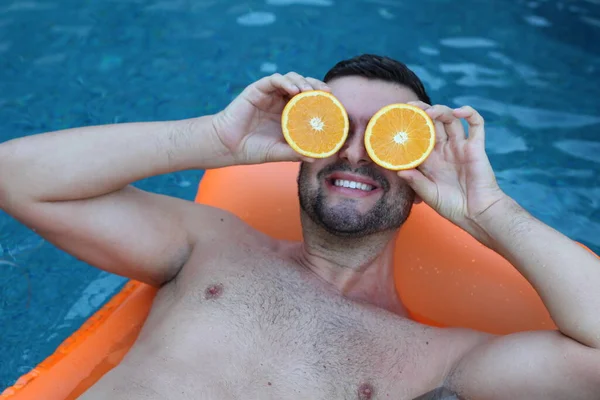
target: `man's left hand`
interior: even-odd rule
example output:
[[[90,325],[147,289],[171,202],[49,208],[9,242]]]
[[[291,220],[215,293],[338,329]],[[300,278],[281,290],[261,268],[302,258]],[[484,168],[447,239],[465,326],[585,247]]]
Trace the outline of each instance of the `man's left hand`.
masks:
[[[436,144],[428,158],[418,168],[398,172],[398,176],[407,181],[423,201],[444,217],[468,232],[485,245],[487,241],[484,234],[477,226],[476,220],[496,204],[508,197],[499,187],[485,150],[485,139],[484,120],[478,112],[469,106],[454,109],[441,105],[431,106],[422,102],[411,102],[411,104],[424,109],[434,122],[436,130]],[[468,124],[468,137],[460,120],[465,119]]]

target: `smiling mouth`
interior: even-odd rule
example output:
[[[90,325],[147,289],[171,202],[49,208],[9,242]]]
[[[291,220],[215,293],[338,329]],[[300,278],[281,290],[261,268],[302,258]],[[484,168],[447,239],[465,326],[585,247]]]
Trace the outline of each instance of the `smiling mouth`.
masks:
[[[342,179],[331,179],[330,182],[333,186],[337,187],[341,187],[353,189],[362,191],[369,192],[375,189],[375,187],[368,184],[355,181]]]

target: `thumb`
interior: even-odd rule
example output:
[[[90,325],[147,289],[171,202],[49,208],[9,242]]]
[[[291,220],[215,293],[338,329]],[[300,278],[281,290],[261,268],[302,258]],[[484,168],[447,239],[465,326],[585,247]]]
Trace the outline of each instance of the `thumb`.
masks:
[[[302,155],[297,152],[291,147],[286,143],[279,142],[273,145],[269,150],[266,155],[266,162],[274,162],[297,161],[303,161],[312,162],[313,159]]]
[[[430,205],[436,201],[436,194],[437,192],[435,183],[426,177],[423,173],[416,169],[398,171],[397,175],[406,182],[426,204]]]

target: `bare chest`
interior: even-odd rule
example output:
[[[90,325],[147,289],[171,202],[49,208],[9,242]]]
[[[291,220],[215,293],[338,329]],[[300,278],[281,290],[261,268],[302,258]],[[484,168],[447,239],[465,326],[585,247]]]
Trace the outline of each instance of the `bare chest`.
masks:
[[[205,390],[207,399],[213,395],[219,398],[280,398],[347,399],[413,398],[440,385],[439,357],[436,353],[436,337],[432,329],[408,321],[383,310],[351,301],[325,289],[309,271],[265,253],[242,252],[238,254],[218,254],[203,259],[203,264],[182,275],[160,294],[144,332],[153,349],[160,348],[158,357],[179,387],[186,387],[195,392]]]

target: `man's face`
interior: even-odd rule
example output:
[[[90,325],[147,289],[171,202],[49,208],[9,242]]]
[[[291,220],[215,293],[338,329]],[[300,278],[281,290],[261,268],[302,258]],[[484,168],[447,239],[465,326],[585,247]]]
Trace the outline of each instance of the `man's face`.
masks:
[[[316,160],[312,163],[302,163],[298,179],[300,206],[313,221],[334,235],[350,237],[361,237],[378,232],[398,229],[407,218],[415,198],[414,191],[392,171],[383,168],[374,163],[368,155],[364,146],[364,131],[371,117],[381,108],[392,103],[404,103],[418,100],[416,94],[409,89],[396,84],[377,80],[370,80],[360,77],[344,77],[335,79],[328,83],[333,93],[345,107],[349,116],[350,128],[347,141],[338,153],[328,158]]]

